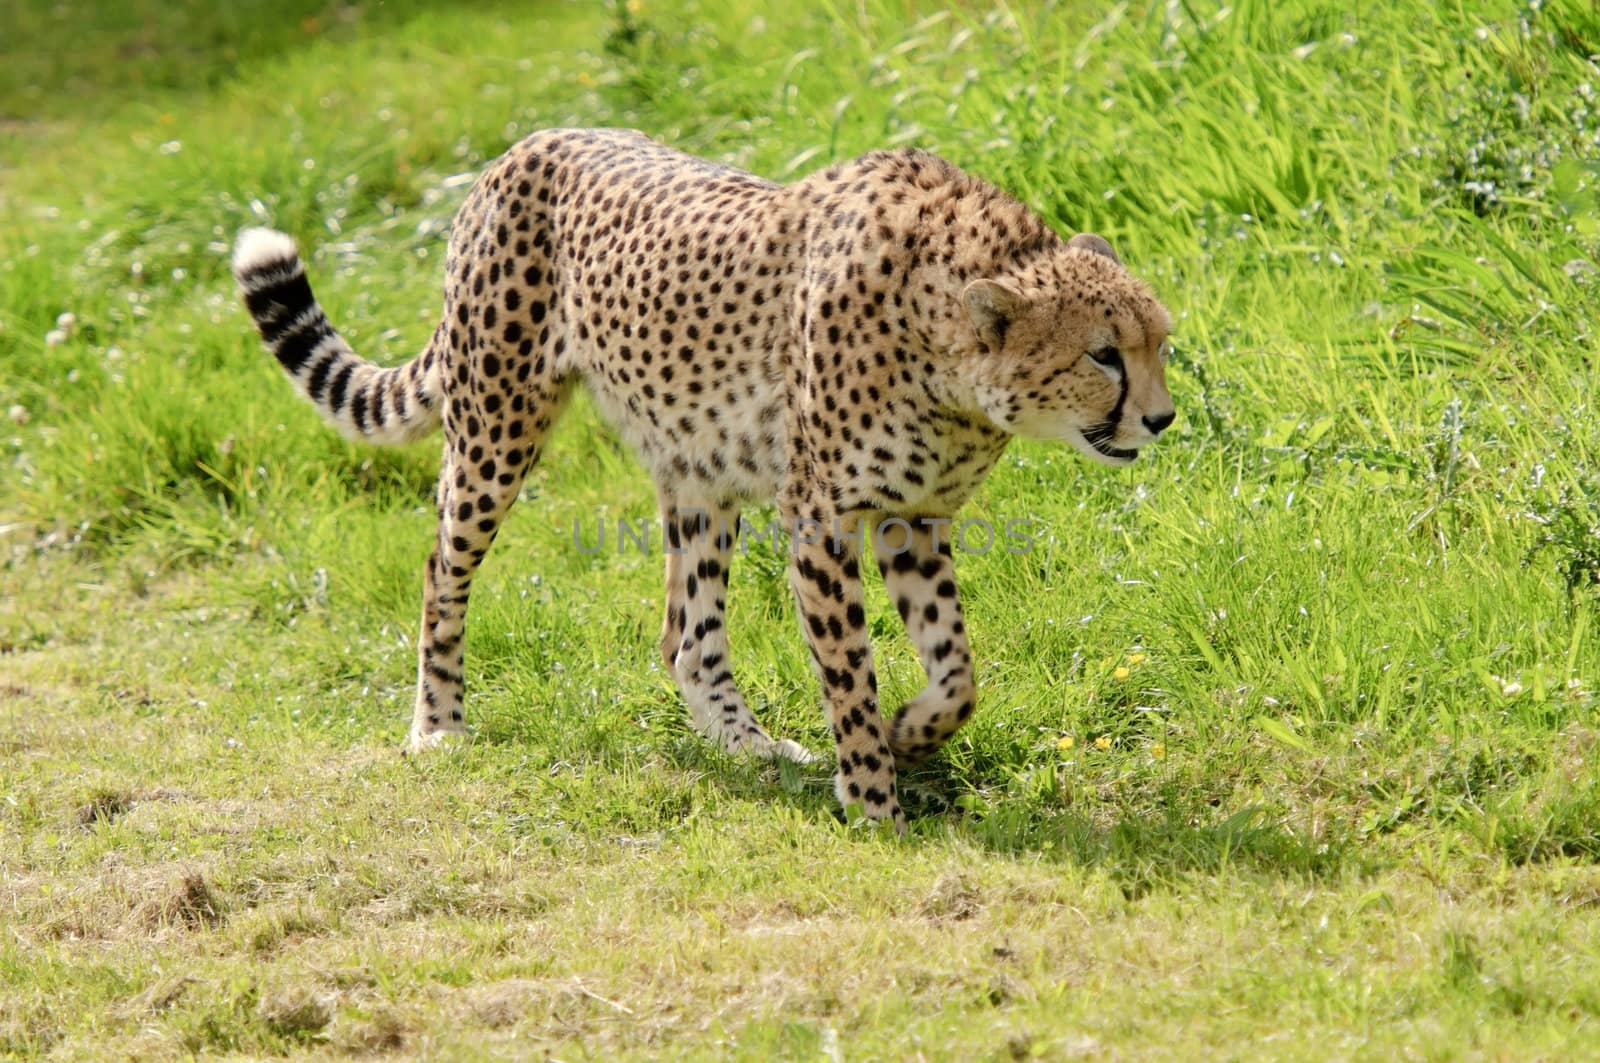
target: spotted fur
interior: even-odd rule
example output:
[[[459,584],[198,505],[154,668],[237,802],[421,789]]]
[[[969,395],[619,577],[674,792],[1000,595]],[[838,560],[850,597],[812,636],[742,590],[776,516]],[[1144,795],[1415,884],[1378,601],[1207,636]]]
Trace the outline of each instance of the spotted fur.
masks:
[[[380,368],[356,356],[317,307],[291,239],[264,229],[240,234],[233,269],[265,344],[322,415],[348,434],[380,444],[414,439],[444,425],[436,546],[427,565],[412,749],[464,732],[462,646],[470,582],[574,383],[581,379],[653,474],[670,543],[661,650],[699,730],[729,749],[806,758],[795,743],[774,741],[756,721],[734,682],[723,620],[732,535],[742,505],[775,498],[786,525],[812,520],[828,534],[791,539],[791,580],[836,739],[838,798],[904,830],[895,769],[935,752],[973,712],[977,687],[949,549],[924,518],[950,517],[983,479],[1013,435],[1065,440],[1096,461],[1124,465],[1174,419],[1162,369],[1169,315],[1098,236],[1061,239],[1018,201],[927,152],[877,151],[785,186],[677,152],[630,130],[552,130],[528,136],[486,170],[457,214],[448,247],[444,315],[421,355],[400,368]],[[880,711],[858,566],[859,523],[892,515],[914,523],[909,550],[868,541],[927,673],[928,686],[887,722]]]

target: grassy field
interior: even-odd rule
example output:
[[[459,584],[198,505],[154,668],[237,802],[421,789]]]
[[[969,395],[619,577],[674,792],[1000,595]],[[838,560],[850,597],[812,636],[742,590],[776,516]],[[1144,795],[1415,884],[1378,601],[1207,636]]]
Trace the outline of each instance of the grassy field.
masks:
[[[0,16],[0,542],[0,1056],[76,1059],[354,1051],[437,1057],[1575,1059],[1600,1046],[1600,367],[1600,10],[1593,2],[1349,5],[1326,0],[926,7],[897,0],[493,4],[23,0]],[[564,422],[479,577],[468,642],[470,745],[424,761],[402,759],[437,450],[355,447],[324,428],[259,347],[225,273],[233,233],[266,222],[297,235],[327,311],[364,354],[398,363],[431,333],[448,222],[475,170],[529,130],[565,124],[628,125],[778,179],[881,145],[921,144],[1017,193],[1063,231],[1101,231],[1174,309],[1176,427],[1132,469],[1093,468],[1060,447],[1016,443],[967,513],[1035,522],[1033,553],[958,553],[983,692],[978,715],[942,756],[902,778],[913,831],[902,841],[837,820],[826,767],[760,766],[716,753],[695,736],[655,652],[660,557],[573,549],[572,522],[653,515],[651,485],[585,403]],[[821,751],[829,741],[777,553],[762,547],[735,567],[730,623],[743,687],[773,731]],[[920,688],[917,660],[875,582],[868,599],[887,705]]]

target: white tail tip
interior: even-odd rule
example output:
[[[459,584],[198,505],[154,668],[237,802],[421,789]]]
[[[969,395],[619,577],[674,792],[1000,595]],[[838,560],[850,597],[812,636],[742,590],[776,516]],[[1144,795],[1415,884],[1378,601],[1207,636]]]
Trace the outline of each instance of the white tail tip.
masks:
[[[282,232],[265,228],[250,228],[240,232],[235,242],[232,260],[232,269],[236,278],[263,267],[294,261],[299,257],[293,239]]]

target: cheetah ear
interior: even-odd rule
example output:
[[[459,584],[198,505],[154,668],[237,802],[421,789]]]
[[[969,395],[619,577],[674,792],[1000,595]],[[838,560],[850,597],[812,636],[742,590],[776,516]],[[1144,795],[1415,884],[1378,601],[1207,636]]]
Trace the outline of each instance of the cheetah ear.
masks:
[[[1096,234],[1085,232],[1072,237],[1068,242],[1068,247],[1079,248],[1101,255],[1120,265],[1121,261],[1108,241]]]
[[[1021,293],[1001,282],[989,279],[977,279],[968,284],[962,294],[963,301],[980,340],[988,347],[997,350],[1002,346],[1007,329],[1027,309],[1028,301]]]

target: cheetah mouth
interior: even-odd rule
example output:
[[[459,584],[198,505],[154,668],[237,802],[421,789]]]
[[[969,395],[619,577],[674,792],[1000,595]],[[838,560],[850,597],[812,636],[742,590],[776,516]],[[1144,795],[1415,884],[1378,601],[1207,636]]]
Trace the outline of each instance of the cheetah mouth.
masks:
[[[1108,441],[1115,433],[1114,427],[1104,424],[1100,424],[1085,430],[1080,430],[1079,435],[1095,453],[1118,464],[1125,464],[1131,462],[1138,457],[1139,452],[1137,448],[1125,448],[1113,446]]]

